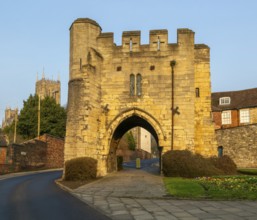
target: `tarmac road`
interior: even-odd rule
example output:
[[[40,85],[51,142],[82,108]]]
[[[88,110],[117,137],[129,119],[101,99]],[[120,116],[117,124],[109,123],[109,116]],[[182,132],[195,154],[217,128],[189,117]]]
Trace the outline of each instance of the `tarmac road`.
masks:
[[[60,178],[62,174],[62,171],[51,171],[49,172],[39,173],[9,178],[0,181],[0,219],[3,220],[71,220],[80,220],[84,219],[91,220],[107,220],[109,218],[82,202],[68,193],[62,190],[55,184],[54,180]]]

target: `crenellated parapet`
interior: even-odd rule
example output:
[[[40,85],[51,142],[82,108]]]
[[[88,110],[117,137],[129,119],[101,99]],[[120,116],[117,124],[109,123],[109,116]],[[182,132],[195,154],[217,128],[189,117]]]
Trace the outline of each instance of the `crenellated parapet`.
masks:
[[[153,51],[165,51],[169,50],[173,46],[184,46],[194,45],[194,32],[188,29],[177,29],[177,43],[168,43],[168,30],[164,29],[159,30],[149,30],[149,44],[141,44],[141,31],[124,31],[122,34],[122,41],[121,45],[116,46],[114,39],[114,34],[110,32],[106,33],[101,33],[97,38],[98,47],[102,47],[106,49],[117,50],[124,52],[141,52],[148,51],[146,52]]]
[[[155,51],[164,51],[169,49],[171,45],[184,46],[194,45],[194,31],[185,28],[177,30],[177,42],[169,43],[168,40],[168,30],[164,29],[156,30],[149,30],[149,43],[141,45],[141,31],[124,31],[122,34],[122,42],[120,46],[116,46],[114,39],[114,34],[111,32],[102,32],[102,28],[98,23],[91,19],[87,18],[79,18],[73,22],[70,28],[71,34],[71,41],[76,38],[76,42],[84,45],[84,49],[80,48],[83,54],[90,42],[91,47],[93,46],[111,50],[120,50],[123,52],[132,52]],[[73,35],[74,30],[78,34]],[[73,48],[73,44],[71,42],[71,49]]]

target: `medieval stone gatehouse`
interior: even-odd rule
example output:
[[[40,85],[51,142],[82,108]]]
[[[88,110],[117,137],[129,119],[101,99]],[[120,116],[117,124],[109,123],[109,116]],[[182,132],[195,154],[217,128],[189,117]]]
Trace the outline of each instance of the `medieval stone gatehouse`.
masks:
[[[70,75],[68,101],[67,131],[65,141],[65,160],[82,156],[89,156],[98,160],[98,175],[104,175],[109,172],[116,170],[116,156],[115,152],[119,141],[125,132],[136,126],[142,127],[149,131],[155,138],[159,146],[163,146],[164,152],[173,149],[186,149],[206,156],[216,154],[217,149],[213,124],[211,118],[210,60],[209,47],[203,44],[194,44],[194,32],[188,29],[177,29],[177,43],[168,44],[168,30],[150,30],[149,45],[141,45],[140,40],[140,31],[127,31],[122,33],[122,46],[117,46],[114,42],[113,33],[102,33],[99,24],[93,20],[86,18],[82,18],[74,21],[70,28]]]

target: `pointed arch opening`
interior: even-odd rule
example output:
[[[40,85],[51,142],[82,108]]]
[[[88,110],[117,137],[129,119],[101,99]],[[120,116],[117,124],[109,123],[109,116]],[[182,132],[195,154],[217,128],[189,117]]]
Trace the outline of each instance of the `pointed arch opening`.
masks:
[[[159,138],[157,133],[155,129],[147,120],[140,116],[135,114],[129,117],[127,117],[119,123],[119,124],[114,131],[111,139],[110,144],[108,159],[107,168],[108,172],[112,172],[117,170],[117,156],[116,152],[120,143],[124,136],[129,131],[134,128],[142,128],[149,132],[151,134],[151,138],[153,138],[155,142],[156,148],[157,148],[159,142]]]

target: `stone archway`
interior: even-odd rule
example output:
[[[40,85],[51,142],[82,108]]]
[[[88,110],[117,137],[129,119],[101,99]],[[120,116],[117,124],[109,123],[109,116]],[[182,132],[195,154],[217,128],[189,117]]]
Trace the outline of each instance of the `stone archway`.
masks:
[[[112,172],[117,170],[117,166],[116,151],[119,144],[120,140],[125,133],[131,129],[135,127],[141,127],[145,129],[151,133],[155,139],[157,143],[158,144],[162,143],[166,138],[162,129],[160,125],[156,119],[148,113],[140,109],[136,108],[132,108],[125,111],[118,115],[110,124],[108,130],[109,140],[108,142],[109,150],[107,158],[107,173]]]

